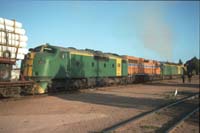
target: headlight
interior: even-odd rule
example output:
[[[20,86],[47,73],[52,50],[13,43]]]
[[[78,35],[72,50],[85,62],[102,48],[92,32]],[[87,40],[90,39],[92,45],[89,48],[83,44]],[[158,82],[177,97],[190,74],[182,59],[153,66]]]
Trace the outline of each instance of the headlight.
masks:
[[[38,61],[38,64],[45,64],[45,60],[41,59]]]

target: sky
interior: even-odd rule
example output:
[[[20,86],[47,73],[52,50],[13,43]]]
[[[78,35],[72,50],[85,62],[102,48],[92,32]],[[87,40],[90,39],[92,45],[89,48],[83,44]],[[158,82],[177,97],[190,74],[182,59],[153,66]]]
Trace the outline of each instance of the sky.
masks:
[[[200,1],[116,1],[41,1],[37,0],[31,1],[18,1],[0,0],[0,17],[10,19],[14,19],[22,23],[28,37],[28,48],[32,48],[45,43],[65,47],[74,47],[78,49],[85,49],[85,48],[115,53],[122,55],[127,55],[162,61],[167,61],[176,62],[180,59],[184,62],[195,56],[199,58],[199,32]]]

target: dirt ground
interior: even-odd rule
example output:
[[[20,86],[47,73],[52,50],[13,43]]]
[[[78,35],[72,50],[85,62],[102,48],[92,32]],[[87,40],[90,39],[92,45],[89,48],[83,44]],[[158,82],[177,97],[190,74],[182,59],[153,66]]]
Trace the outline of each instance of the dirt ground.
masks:
[[[29,98],[17,100],[0,101],[0,133],[23,133],[28,132],[35,133],[33,132],[41,133],[39,132],[46,133],[52,132],[65,133],[71,133],[98,132],[118,122],[126,119],[132,116],[135,116],[143,112],[151,110],[157,107],[167,103],[176,98],[177,99],[187,96],[191,94],[199,92],[199,76],[192,79],[192,83],[188,83],[182,84],[181,79],[160,81],[149,82],[144,84],[138,84],[119,86],[106,87],[86,90],[82,90],[79,92],[64,94],[59,94],[34,98]],[[174,96],[175,89],[178,91],[178,95],[175,98]],[[200,124],[193,124],[193,126],[197,126]],[[192,127],[189,124],[188,128]]]

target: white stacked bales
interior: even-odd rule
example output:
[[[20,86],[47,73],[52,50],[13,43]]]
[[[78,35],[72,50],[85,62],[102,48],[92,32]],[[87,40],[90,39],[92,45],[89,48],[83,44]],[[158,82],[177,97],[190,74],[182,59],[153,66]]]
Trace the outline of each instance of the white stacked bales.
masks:
[[[5,52],[9,52],[9,58],[19,60],[24,59],[24,55],[29,51],[26,49],[28,38],[25,34],[25,30],[22,28],[22,24],[21,23],[14,20],[10,20],[2,18],[0,18],[0,57],[6,57]]]
[[[24,59],[25,54],[28,53],[28,50],[26,49],[28,38],[25,34],[25,30],[22,28],[22,24],[21,23],[14,20],[10,20],[2,18],[0,18],[0,73],[1,73],[0,77],[0,81],[9,81],[18,80],[19,78],[20,73],[20,69],[13,66],[13,64],[5,63],[4,60],[12,61],[12,62],[16,63],[17,60],[21,60]]]

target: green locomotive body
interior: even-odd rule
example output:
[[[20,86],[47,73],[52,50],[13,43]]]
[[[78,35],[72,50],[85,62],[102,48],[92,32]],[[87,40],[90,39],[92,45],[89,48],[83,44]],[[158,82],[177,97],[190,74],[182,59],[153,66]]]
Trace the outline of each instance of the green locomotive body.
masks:
[[[25,78],[33,80],[36,82],[35,86],[31,93],[44,93],[48,91],[47,88],[54,88],[58,87],[63,88],[68,88],[72,87],[79,88],[82,86],[94,86],[97,84],[101,84],[107,81],[112,82],[116,81],[117,83],[121,81],[115,79],[120,79],[127,76],[128,72],[127,67],[127,61],[120,56],[113,54],[107,53],[103,53],[99,51],[89,50],[88,49],[84,50],[78,50],[74,48],[64,48],[50,45],[46,44],[47,45],[42,45],[34,49],[30,50],[30,52],[22,63],[22,71]]]
[[[166,78],[167,76],[167,78],[171,78],[179,76],[183,74],[183,65],[179,64],[164,62],[162,62],[160,68],[161,66],[161,75]]]

